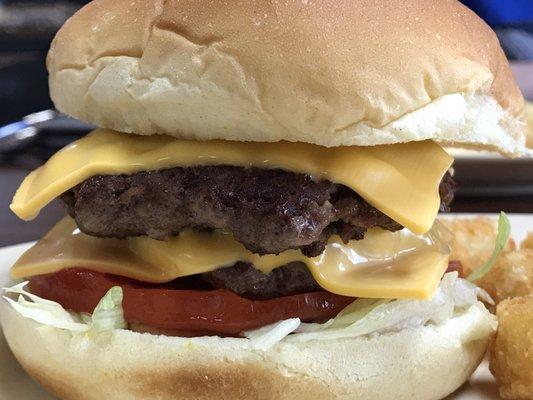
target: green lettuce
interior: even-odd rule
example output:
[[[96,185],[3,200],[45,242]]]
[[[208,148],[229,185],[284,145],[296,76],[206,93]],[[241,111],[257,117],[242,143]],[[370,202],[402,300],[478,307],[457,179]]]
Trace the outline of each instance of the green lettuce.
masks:
[[[484,276],[490,271],[497,261],[509,238],[510,234],[511,228],[509,220],[504,212],[501,212],[498,221],[498,231],[493,252],[488,260],[481,266],[472,272],[467,278],[468,281],[473,282],[480,279]]]
[[[12,287],[3,289],[6,293],[19,295],[16,300],[8,296],[4,296],[5,300],[20,314],[39,323],[57,328],[78,332],[100,332],[126,328],[127,324],[124,318],[122,304],[123,295],[121,287],[113,287],[101,298],[92,315],[71,313],[64,309],[59,303],[39,297],[25,290],[28,282],[22,282]]]
[[[60,304],[55,302],[41,298],[29,292],[24,289],[28,282],[23,282],[9,288],[4,288],[5,293],[15,294],[19,295],[16,301],[6,295],[4,298],[18,313],[25,317],[33,320],[42,324],[72,331],[80,332],[89,331],[89,326],[81,321],[81,320],[76,314],[67,312]]]
[[[266,350],[281,341],[291,343],[312,340],[335,340],[345,338],[361,337],[379,333],[392,332],[419,327],[428,324],[438,325],[443,323],[471,307],[477,307],[480,312],[488,312],[478,300],[478,297],[490,302],[488,294],[469,281],[459,278],[457,272],[452,272],[445,274],[432,298],[427,300],[406,299],[402,300],[360,298],[356,300],[343,310],[335,317],[324,323],[303,323],[297,318],[278,322],[253,331],[245,332],[245,336],[249,339],[252,347],[259,350]]]
[[[122,287],[116,286],[109,289],[109,290],[100,301],[94,310],[92,317],[92,321],[91,328],[97,331],[108,331],[116,329],[123,329],[127,327],[127,324],[124,318],[122,305],[123,295]]]

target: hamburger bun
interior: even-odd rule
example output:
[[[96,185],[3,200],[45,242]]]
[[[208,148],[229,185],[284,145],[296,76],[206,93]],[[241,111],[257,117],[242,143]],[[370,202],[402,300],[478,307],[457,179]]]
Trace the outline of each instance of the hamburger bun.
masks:
[[[365,0],[237,1],[225,0],[95,0],[76,13],[57,34],[47,59],[51,96],[59,111],[105,128],[140,134],[164,134],[200,140],[221,139],[244,141],[301,141],[326,146],[360,145],[365,146],[431,139],[444,144],[493,149],[509,154],[517,154],[523,151],[525,140],[524,101],[494,32],[475,14],[455,0]]]
[[[164,336],[120,330],[94,335],[63,330],[40,324],[21,316],[5,302],[0,302],[0,320],[7,340],[16,357],[30,375],[63,400],[130,400],[134,399],[227,400],[253,399],[292,400],[364,399],[369,400],[421,400],[440,399],[452,392],[467,380],[479,363],[495,327],[494,317],[479,303],[441,325],[432,325],[365,337],[337,340],[318,340],[299,342],[287,338],[266,351],[255,349],[248,339],[209,337],[185,338]]]

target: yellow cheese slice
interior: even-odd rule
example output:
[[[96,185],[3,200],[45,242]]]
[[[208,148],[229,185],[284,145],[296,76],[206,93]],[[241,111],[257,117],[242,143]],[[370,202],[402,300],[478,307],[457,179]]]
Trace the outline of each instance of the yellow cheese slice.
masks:
[[[443,228],[437,223],[426,235],[418,236],[405,229],[394,233],[377,228],[368,231],[364,240],[344,244],[337,236],[332,237],[321,255],[313,258],[304,256],[299,250],[289,250],[276,255],[259,256],[247,250],[229,234],[220,231],[208,232],[186,231],[169,241],[158,241],[145,237],[133,238],[124,240],[92,237],[79,232],[73,220],[67,217],[60,222],[40,241],[23,255],[12,268],[11,274],[14,279],[55,272],[65,268],[78,267],[124,276],[143,281],[161,283],[181,277],[210,271],[242,261],[249,262],[264,273],[291,262],[304,262],[318,283],[328,291],[346,296],[378,298],[427,298],[431,296],[447,267],[449,250],[448,241],[442,234]]]
[[[326,179],[351,188],[377,209],[416,233],[425,233],[432,226],[440,205],[438,189],[442,177],[454,160],[438,145],[431,141],[414,142],[402,144],[365,147],[345,147],[327,148],[311,144],[282,142],[270,143],[215,141],[197,141],[181,140],[165,136],[140,136],[99,129],[59,151],[44,165],[28,175],[14,196],[11,208],[16,215],[25,220],[34,218],[45,205],[64,192],[92,176],[100,174],[129,174],[145,170],[154,170],[180,166],[203,165],[231,165],[247,167],[277,168],[311,175],[315,180]]]

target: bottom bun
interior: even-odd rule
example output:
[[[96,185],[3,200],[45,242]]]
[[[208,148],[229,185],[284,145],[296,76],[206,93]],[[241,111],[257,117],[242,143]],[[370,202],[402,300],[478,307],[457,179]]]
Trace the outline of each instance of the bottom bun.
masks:
[[[494,317],[479,303],[441,325],[407,328],[397,332],[347,339],[298,342],[293,339],[282,341],[267,351],[257,350],[248,339],[208,337],[190,338],[169,337],[118,330],[95,336],[63,330],[43,325],[21,316],[5,303],[0,303],[0,318],[6,339],[18,360],[31,376],[60,398],[66,400],[179,399],[183,400],[300,399],[430,400],[443,398],[461,385],[472,373],[480,362],[494,329]]]

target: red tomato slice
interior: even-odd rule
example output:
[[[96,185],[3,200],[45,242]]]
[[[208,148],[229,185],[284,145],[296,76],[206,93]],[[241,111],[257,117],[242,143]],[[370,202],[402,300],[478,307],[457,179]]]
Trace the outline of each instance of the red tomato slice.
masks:
[[[124,295],[123,304],[125,319],[130,323],[135,323],[164,330],[183,332],[188,336],[198,334],[238,335],[244,331],[261,327],[285,319],[298,317],[303,321],[326,320],[336,315],[355,299],[323,291],[314,292],[264,300],[252,300],[241,297],[229,290],[189,290],[177,289],[173,284],[159,285],[149,284],[113,275],[100,273],[84,269],[73,268],[63,270],[56,273],[31,277],[29,285],[30,291],[38,296],[58,302],[65,308],[77,312],[92,313],[98,302],[112,286],[122,286]]]

